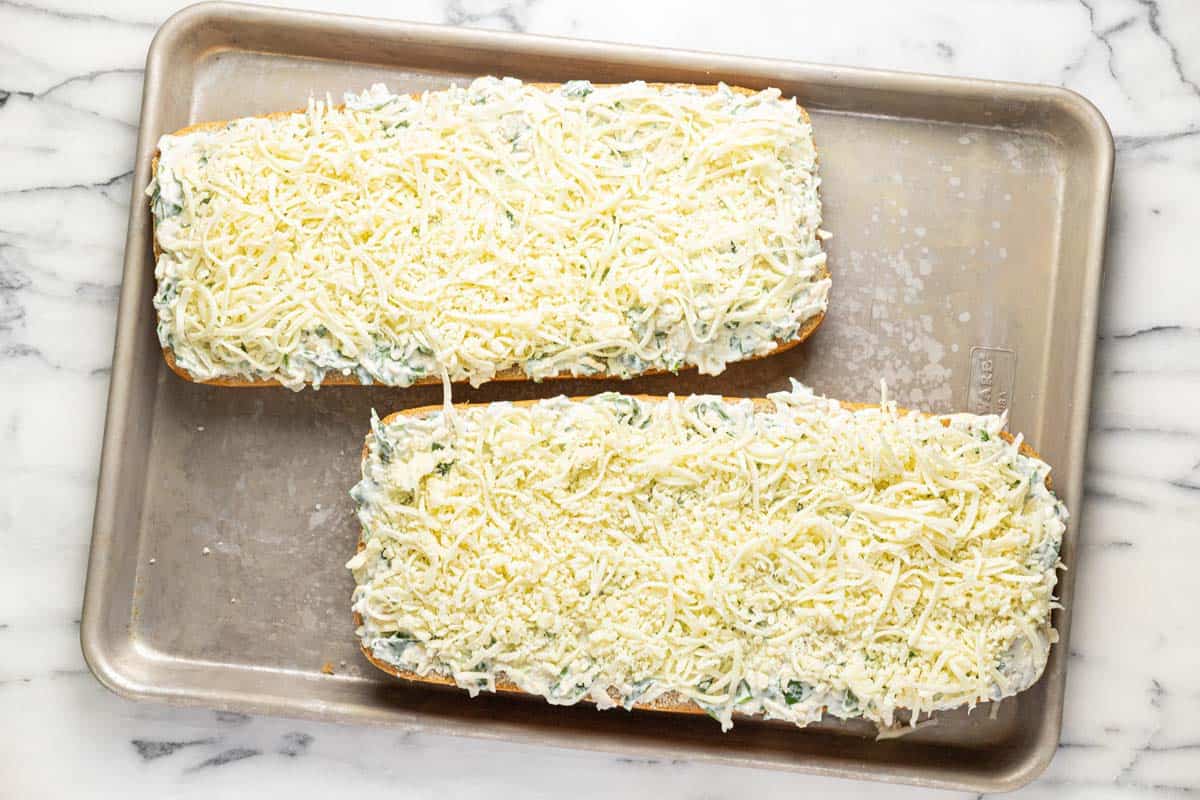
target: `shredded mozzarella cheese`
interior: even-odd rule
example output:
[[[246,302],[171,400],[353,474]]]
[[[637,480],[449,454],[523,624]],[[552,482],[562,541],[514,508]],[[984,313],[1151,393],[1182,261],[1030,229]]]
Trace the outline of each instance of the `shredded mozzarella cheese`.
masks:
[[[404,97],[377,85],[338,108],[314,99],[303,113],[235,120],[220,128],[161,137],[156,178],[148,190],[155,219],[158,332],[161,343],[194,378],[271,379],[296,389],[341,372],[367,383],[406,385],[442,374],[477,385],[515,367],[536,380],[562,373],[630,375],[691,365],[715,375],[731,361],[762,355],[799,336],[806,322],[825,309],[828,289],[813,137],[801,108],[774,89],[756,92],[636,83],[596,87],[578,80],[549,91],[512,79],[480,78],[468,86]]]
[[[444,674],[472,692],[494,689],[497,673],[554,703],[645,704],[670,691],[701,706],[728,728],[736,711],[809,724],[826,712],[891,725],[902,708],[914,724],[923,713],[1010,695],[1037,681],[1056,636],[1049,623],[1066,511],[1044,484],[1050,468],[1001,435],[1003,419],[993,416],[930,417],[898,411],[893,403],[853,412],[798,385],[772,396],[769,410],[706,395],[649,402],[613,393],[573,402],[561,397],[522,407],[506,403],[457,408],[453,428],[443,412],[373,421],[361,482],[352,491],[363,527],[363,548],[348,564],[356,579],[353,608],[363,618],[358,634],[374,656],[407,671]]]

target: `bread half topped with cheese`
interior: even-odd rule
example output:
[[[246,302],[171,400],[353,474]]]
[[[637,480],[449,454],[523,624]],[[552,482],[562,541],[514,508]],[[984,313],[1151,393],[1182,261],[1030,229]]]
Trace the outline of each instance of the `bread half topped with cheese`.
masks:
[[[459,87],[412,96],[392,94],[382,84],[347,98],[344,107],[311,100],[306,111],[196,125],[161,138],[148,194],[155,224],[158,336],[171,369],[190,380],[228,385],[414,384],[447,379],[472,382],[576,376],[623,377],[689,368],[716,375],[731,362],[767,355],[806,339],[823,317],[829,288],[812,128],[805,110],[773,88],[758,92],[727,86],[568,83],[548,85],[487,77]]]
[[[995,416],[928,416],[894,407],[845,405],[815,396],[800,385],[763,399],[655,398],[607,393],[586,399],[421,408],[374,420],[364,450],[362,480],[352,491],[363,528],[359,551],[348,563],[357,583],[352,602],[363,651],[378,668],[410,680],[544,696],[549,702],[711,714],[727,729],[737,713],[810,724],[826,713],[891,725],[932,712],[1010,696],[1035,684],[1057,637],[1050,620],[1067,512],[1048,487],[1049,467]]]

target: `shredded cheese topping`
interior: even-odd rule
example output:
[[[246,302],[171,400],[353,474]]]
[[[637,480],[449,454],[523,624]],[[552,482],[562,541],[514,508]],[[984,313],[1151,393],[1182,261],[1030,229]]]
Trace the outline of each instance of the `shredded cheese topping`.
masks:
[[[194,378],[272,379],[297,389],[336,373],[401,387],[442,373],[477,385],[513,367],[536,380],[561,373],[631,375],[692,365],[716,375],[731,361],[766,353],[798,336],[805,322],[825,309],[828,290],[813,137],[801,108],[774,89],[757,92],[637,83],[597,87],[579,80],[548,91],[513,79],[480,78],[468,86],[404,97],[377,85],[338,108],[313,99],[304,113],[234,120],[221,128],[161,137],[156,178],[149,188],[158,248],[156,304],[160,342]]]
[[[894,404],[852,412],[797,385],[770,397],[770,408],[703,395],[650,402],[614,393],[574,402],[561,397],[522,407],[505,403],[457,408],[453,428],[442,412],[373,421],[361,482],[352,491],[363,527],[363,548],[348,564],[356,579],[353,607],[363,620],[358,633],[375,657],[408,671],[444,674],[469,691],[493,690],[499,672],[524,690],[567,705],[590,697],[602,707],[647,703],[669,692],[698,704],[728,727],[735,711],[808,724],[827,712],[892,725],[900,708],[912,716],[1014,694],[1037,681],[1056,636],[1049,622],[1066,511],[1044,484],[1049,467],[1000,435],[1003,419],[993,416],[930,417],[898,411]]]

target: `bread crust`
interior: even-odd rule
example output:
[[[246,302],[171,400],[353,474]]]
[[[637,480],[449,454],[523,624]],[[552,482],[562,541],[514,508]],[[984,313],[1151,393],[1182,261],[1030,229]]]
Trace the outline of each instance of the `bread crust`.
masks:
[[[272,379],[250,379],[235,377],[219,377],[199,380],[178,364],[171,348],[163,345],[162,350],[165,362],[171,371],[186,381],[217,386],[241,388],[256,388],[282,386],[279,381]],[[768,353],[746,357],[735,363],[748,362],[776,355],[792,349],[811,336],[821,324],[827,312],[823,310],[805,321],[793,339],[786,341],[777,341],[777,347]],[[364,385],[356,376],[330,372],[322,381],[321,386],[390,386],[377,381]],[[219,129],[231,121],[222,120],[195,123],[175,131],[169,135],[179,136],[202,131]],[[619,376],[609,374],[575,375],[567,370],[542,379],[546,381],[576,379],[603,380],[621,379]],[[527,381],[531,380],[520,368],[512,367],[497,372],[489,381]],[[710,92],[718,91],[716,85],[673,84],[655,82],[647,85],[660,89],[672,86],[687,86]],[[277,119],[304,112],[304,109],[269,113],[255,116],[262,119]],[[426,376],[413,382],[412,386],[433,385],[441,382],[440,376]],[[667,374],[669,370],[651,369],[630,376],[639,378]],[[563,84],[540,82],[532,82],[525,85],[545,90],[551,90]],[[816,281],[831,278],[827,262],[819,270]],[[151,165],[151,176],[156,176],[160,153],[156,148]],[[731,85],[731,91],[747,95],[754,95],[758,91]],[[162,252],[156,238],[152,235],[153,251],[156,263]],[[798,105],[802,117],[811,127],[811,119],[806,109]],[[682,366],[679,371],[691,371],[697,368],[693,365]],[[600,87],[618,85],[614,84],[594,84]],[[345,108],[344,104],[335,107],[340,110]],[[410,93],[416,98],[420,93]],[[819,150],[816,159],[819,166]]]
[[[360,640],[360,650],[368,662],[378,669],[394,677],[417,684],[459,688],[450,677],[434,673],[422,676],[415,672],[402,669],[376,658]],[[661,695],[650,703],[634,703],[631,708],[687,715],[702,715],[707,714],[699,705],[676,692],[672,691]],[[494,680],[496,693],[529,697],[536,696],[522,690],[502,672],[498,672]],[[428,405],[391,413],[381,420],[386,424],[402,416],[419,417],[443,410],[443,405]],[[750,398],[726,397],[727,402],[738,402],[745,399],[751,399],[756,410],[770,410],[774,406],[768,398]],[[852,411],[879,408],[878,404],[838,401],[842,408]],[[1022,455],[1041,460],[1039,453],[1023,440],[1018,450]],[[667,399],[662,396],[636,394],[631,396],[643,402],[659,402]],[[513,401],[512,406],[527,407],[543,401],[539,399]],[[999,431],[1000,437],[1010,444],[1016,440],[1007,431]],[[353,618],[356,630],[362,623],[362,616],[354,611]],[[364,463],[368,456],[368,444],[365,438],[361,454]],[[616,703],[621,699],[615,689],[609,689],[609,695]],[[589,398],[584,396],[569,397],[572,402],[581,402]],[[356,552],[365,548],[365,543],[360,536]],[[897,408],[900,414],[912,413],[910,409]],[[1048,475],[1044,481],[1048,489],[1052,486]],[[917,412],[926,417],[939,416],[923,412]],[[456,408],[466,408],[471,404],[457,404]],[[941,424],[949,427],[949,420],[944,419]]]

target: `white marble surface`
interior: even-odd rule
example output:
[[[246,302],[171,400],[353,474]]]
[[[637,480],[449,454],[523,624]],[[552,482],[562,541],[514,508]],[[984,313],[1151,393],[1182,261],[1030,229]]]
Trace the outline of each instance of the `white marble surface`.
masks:
[[[173,0],[0,0],[0,797],[199,797],[272,794],[296,799],[385,790],[394,797],[607,796],[710,798],[741,796],[922,796],[920,790],[709,766],[633,764],[602,755],[136,704],[110,695],[86,672],[78,642],[78,625],[110,360],[145,51],[157,25],[178,6]],[[1200,559],[1200,267],[1200,7],[1191,0],[964,0],[793,2],[786,0],[603,0],[414,0],[403,5],[361,0],[306,6],[366,14],[828,62],[1060,84],[1082,92],[1101,107],[1117,136],[1118,152],[1093,408],[1082,545],[1063,744],[1047,774],[1023,793],[1030,796],[1165,797],[1200,793],[1200,632],[1196,573]]]

